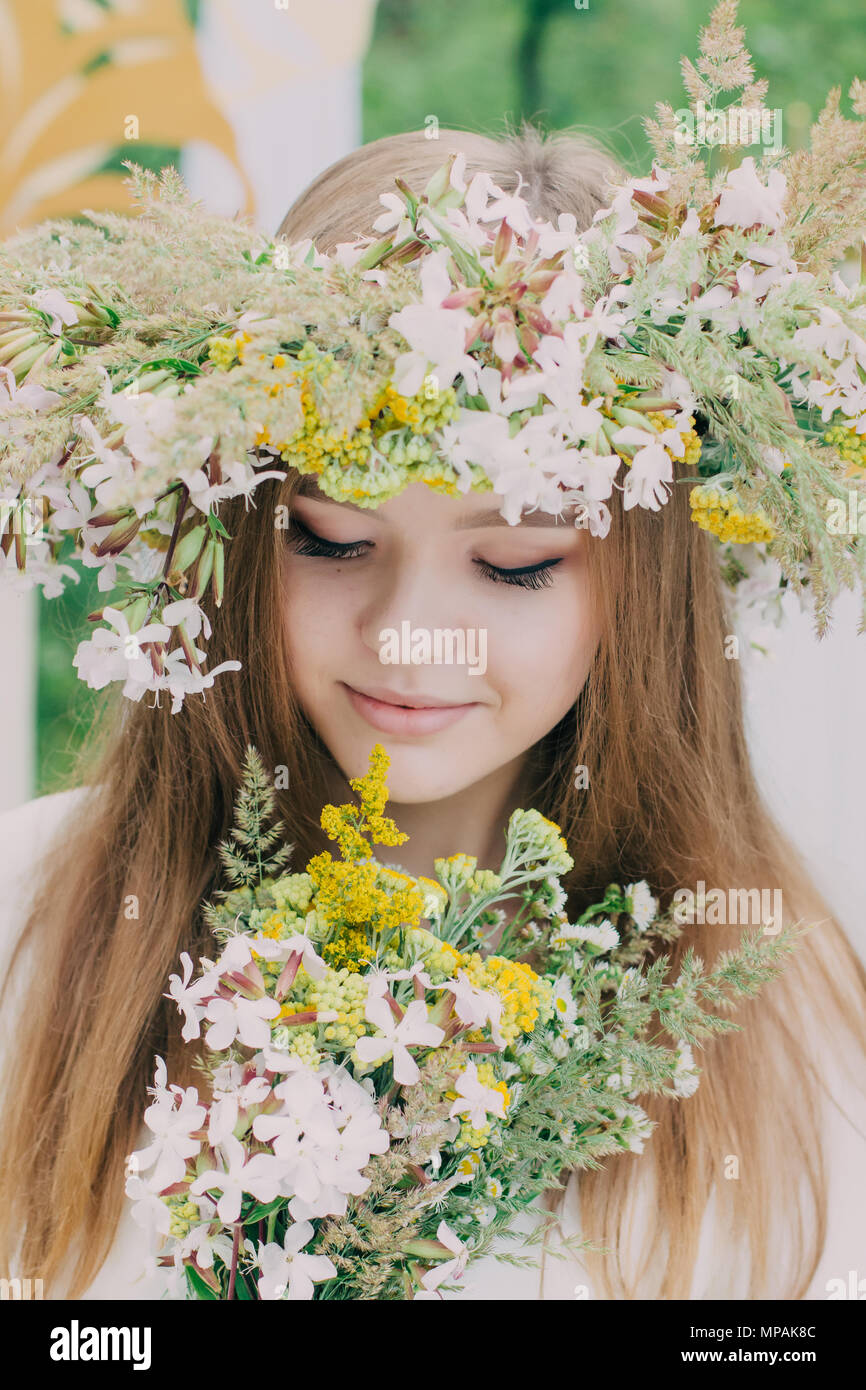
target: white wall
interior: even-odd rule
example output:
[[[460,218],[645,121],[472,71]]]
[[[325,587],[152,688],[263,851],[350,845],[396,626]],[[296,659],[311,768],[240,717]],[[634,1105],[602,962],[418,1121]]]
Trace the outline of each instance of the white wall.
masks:
[[[744,668],[746,722],[755,769],[772,811],[805,857],[817,886],[822,890],[862,957],[866,960],[866,916],[864,912],[863,867],[866,860],[866,717],[866,634],[858,636],[859,604],[853,593],[845,592],[836,599],[831,632],[816,640],[811,617],[790,594],[784,600],[785,619],[780,630],[770,629],[773,657],[750,657]]]

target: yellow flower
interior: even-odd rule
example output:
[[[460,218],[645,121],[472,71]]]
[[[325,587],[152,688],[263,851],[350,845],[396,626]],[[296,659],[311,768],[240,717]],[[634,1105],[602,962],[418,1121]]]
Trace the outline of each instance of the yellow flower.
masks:
[[[463,958],[463,967],[472,984],[477,988],[494,992],[500,996],[503,1006],[499,1029],[507,1043],[513,1042],[519,1035],[531,1033],[540,1019],[544,1021],[553,1014],[552,987],[527,964],[497,956],[489,956],[484,960],[478,952]]]
[[[853,427],[838,424],[830,427],[823,435],[823,442],[828,445],[833,445],[847,465],[844,477],[861,476],[866,474],[866,434],[858,434]]]
[[[702,528],[716,535],[724,542],[765,542],[773,539],[775,530],[770,520],[763,511],[745,512],[739,498],[735,492],[703,483],[693,488],[690,493],[691,519]]]

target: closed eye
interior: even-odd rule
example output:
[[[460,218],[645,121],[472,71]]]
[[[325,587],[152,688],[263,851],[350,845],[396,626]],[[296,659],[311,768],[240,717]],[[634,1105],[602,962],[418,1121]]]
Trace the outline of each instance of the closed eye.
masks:
[[[552,569],[562,561],[562,556],[536,565],[510,569],[496,567],[481,559],[474,560],[486,577],[492,581],[516,585],[529,589],[538,589],[549,586],[552,582]]]
[[[343,543],[327,540],[317,535],[302,523],[297,517],[292,517],[289,536],[295,554],[332,558],[353,558],[362,554],[373,543],[365,540]]]
[[[315,557],[337,559],[348,559],[361,557],[374,543],[366,540],[342,543],[328,540],[313,532],[297,518],[292,517],[289,538],[295,554]],[[552,569],[563,561],[561,556],[535,565],[516,568],[504,568],[495,566],[481,559],[476,559],[472,562],[477,565],[486,579],[492,582],[510,584],[533,590],[548,587],[552,582]]]

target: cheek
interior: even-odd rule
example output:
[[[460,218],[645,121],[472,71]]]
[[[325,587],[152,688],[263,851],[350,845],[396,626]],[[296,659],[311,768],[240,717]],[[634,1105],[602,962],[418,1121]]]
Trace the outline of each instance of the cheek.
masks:
[[[328,669],[345,645],[347,630],[350,620],[348,604],[335,602],[328,584],[308,566],[293,563],[290,557],[283,564],[283,623],[294,680],[299,690],[316,685],[319,674]]]
[[[582,582],[558,586],[556,591],[520,596],[520,602],[510,605],[512,612],[497,622],[488,633],[489,667],[505,704],[524,707],[534,715],[556,722],[575,700],[587,677],[600,637],[600,624]]]

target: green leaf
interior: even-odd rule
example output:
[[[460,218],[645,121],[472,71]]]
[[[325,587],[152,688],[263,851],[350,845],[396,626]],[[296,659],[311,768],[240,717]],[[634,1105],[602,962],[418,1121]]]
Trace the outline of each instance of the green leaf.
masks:
[[[202,374],[200,368],[195,363],[176,357],[168,356],[159,358],[154,358],[140,364],[141,368],[155,369],[164,368],[174,371],[176,375],[194,377]]]
[[[280,1198],[268,1203],[260,1203],[253,1207],[250,1211],[243,1219],[245,1225],[249,1225],[266,1218],[275,1212],[279,1212],[286,1204],[286,1198]]]
[[[219,535],[227,539],[231,539],[231,537],[217,515],[213,513],[208,513],[207,519],[209,528],[213,534]]]
[[[186,1264],[185,1272],[189,1286],[196,1298],[211,1301],[218,1301],[218,1296],[204,1281],[192,1265]]]

